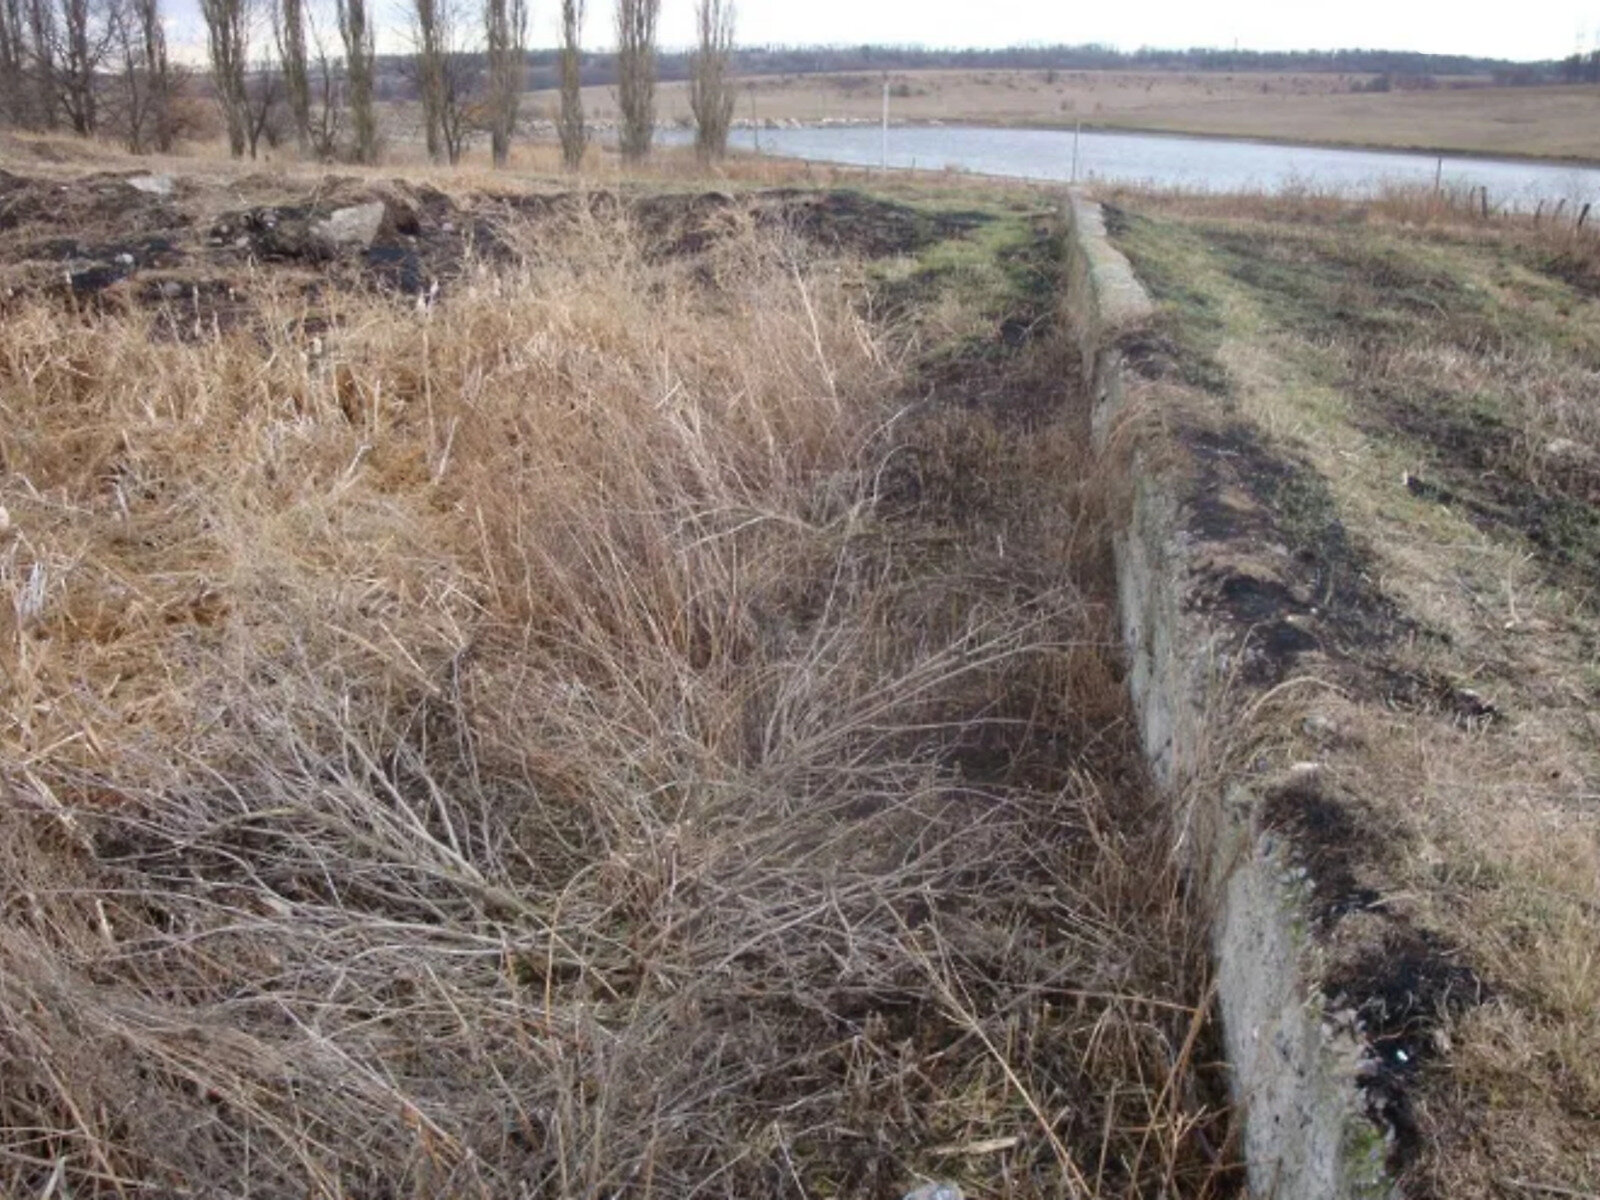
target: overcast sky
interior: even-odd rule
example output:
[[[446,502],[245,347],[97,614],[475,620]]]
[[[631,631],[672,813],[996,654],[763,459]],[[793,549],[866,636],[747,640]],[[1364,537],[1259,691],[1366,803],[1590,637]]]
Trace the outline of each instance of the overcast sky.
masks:
[[[1579,44],[1593,48],[1600,25],[1600,0],[1530,0],[1510,6],[1483,0],[1319,0],[1114,0],[1098,3],[1041,0],[739,0],[739,37],[747,44],[904,44],[995,47],[1032,43],[1109,43],[1123,48],[1213,46],[1270,49],[1382,48],[1527,59],[1565,57]],[[663,0],[661,35],[665,45],[687,45],[692,38],[693,0]],[[537,46],[555,43],[557,0],[532,0],[532,43]],[[611,42],[612,0],[591,0],[587,43],[598,49]],[[197,28],[196,0],[168,0],[175,41],[191,41]],[[376,0],[380,11],[403,12],[403,0]]]

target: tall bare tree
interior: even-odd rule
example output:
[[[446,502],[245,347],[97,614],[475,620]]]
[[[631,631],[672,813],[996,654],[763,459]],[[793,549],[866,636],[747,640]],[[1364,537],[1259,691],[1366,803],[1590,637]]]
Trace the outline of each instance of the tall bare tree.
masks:
[[[224,119],[231,155],[242,159],[248,147],[249,103],[246,76],[250,50],[251,16],[250,0],[199,0],[202,17],[205,21],[213,88]]]
[[[137,154],[150,150],[164,153],[171,150],[177,135],[172,105],[176,79],[168,55],[160,0],[126,0],[116,12],[118,57],[121,61],[121,85],[112,97],[118,106],[122,136],[130,151]]]
[[[557,123],[564,165],[575,172],[581,165],[588,145],[588,134],[582,100],[581,83],[581,38],[586,6],[585,0],[562,0],[561,15],[562,37],[560,56],[560,109]]]
[[[283,76],[284,98],[297,142],[303,152],[312,149],[311,89],[306,34],[305,0],[279,0],[273,10],[273,29]]]
[[[342,86],[336,64],[329,52],[323,33],[314,20],[308,19],[310,36],[315,48],[315,57],[312,61],[313,70],[308,70],[314,102],[310,105],[310,149],[321,161],[330,161],[336,158],[344,111]]]
[[[121,14],[113,0],[59,0],[56,58],[60,66],[56,74],[56,102],[64,111],[73,132],[90,137],[99,131],[100,72],[116,42],[121,25]]]
[[[441,26],[444,20],[440,10],[445,0],[411,0],[414,29],[414,68],[423,111],[426,147],[430,158],[438,162],[443,155],[442,128],[444,49]]]
[[[35,124],[47,129],[56,129],[60,114],[57,84],[57,42],[54,0],[27,0],[27,25],[31,54],[32,109],[35,115]]]
[[[725,157],[736,97],[730,72],[735,28],[735,8],[733,0],[696,0],[697,47],[693,57],[690,87],[691,108],[696,121],[696,151],[703,164]]]
[[[520,100],[525,78],[527,38],[527,0],[485,0],[485,32],[489,77],[488,112],[493,160],[496,167],[503,167],[508,160],[510,147],[515,130]]]
[[[618,98],[622,121],[621,150],[625,161],[639,162],[648,156],[653,141],[655,121],[656,42],[660,0],[618,0],[617,23]]]
[[[356,162],[375,163],[377,156],[377,129],[374,103],[375,35],[366,0],[337,0],[337,15],[340,34],[344,46],[349,105],[354,143],[353,151]]]
[[[21,0],[0,0],[0,121],[13,125],[24,125],[27,120],[27,99],[25,87],[25,74],[28,64],[28,47],[26,39],[26,27]]]
[[[469,97],[480,73],[478,58],[466,45],[463,0],[411,0],[414,30],[413,64],[423,109],[427,150],[432,159],[457,164],[470,137],[472,125],[468,108]]]

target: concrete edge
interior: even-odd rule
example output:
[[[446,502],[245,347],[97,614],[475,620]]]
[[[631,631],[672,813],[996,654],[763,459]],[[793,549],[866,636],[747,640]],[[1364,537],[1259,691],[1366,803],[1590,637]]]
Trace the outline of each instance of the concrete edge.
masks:
[[[1305,882],[1289,862],[1289,847],[1261,824],[1259,794],[1244,782],[1217,780],[1208,772],[1208,740],[1225,732],[1226,710],[1215,704],[1236,634],[1189,602],[1195,590],[1195,539],[1190,530],[1188,451],[1159,421],[1141,423],[1128,440],[1114,435],[1129,414],[1123,374],[1123,351],[1154,319],[1154,306],[1125,257],[1109,242],[1100,205],[1073,191],[1064,204],[1067,258],[1064,315],[1082,354],[1082,372],[1090,403],[1086,424],[1103,462],[1124,478],[1130,500],[1114,536],[1121,630],[1128,659],[1130,692],[1151,772],[1179,810],[1177,850],[1214,897],[1211,936],[1225,1046],[1241,1120],[1250,1196],[1280,1200],[1373,1200],[1398,1194],[1385,1166],[1388,1148],[1382,1128],[1367,1115],[1357,1081],[1364,1051],[1356,1039],[1326,1022]]]

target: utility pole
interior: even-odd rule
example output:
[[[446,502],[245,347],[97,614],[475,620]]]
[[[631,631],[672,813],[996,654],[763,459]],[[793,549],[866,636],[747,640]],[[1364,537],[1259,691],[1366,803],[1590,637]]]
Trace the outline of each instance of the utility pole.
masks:
[[[883,84],[881,166],[883,171],[887,173],[888,163],[890,104],[890,85],[888,73],[886,71]]]

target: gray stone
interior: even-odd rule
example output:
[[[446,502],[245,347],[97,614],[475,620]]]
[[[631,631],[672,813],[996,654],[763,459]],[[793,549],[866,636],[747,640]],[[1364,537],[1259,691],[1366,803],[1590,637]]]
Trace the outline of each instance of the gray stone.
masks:
[[[904,1200],[964,1200],[962,1189],[954,1183],[934,1182],[922,1186],[907,1194]]]
[[[313,223],[311,233],[316,240],[336,251],[360,251],[370,247],[380,231],[386,211],[381,201],[367,203],[337,210],[324,219]]]

